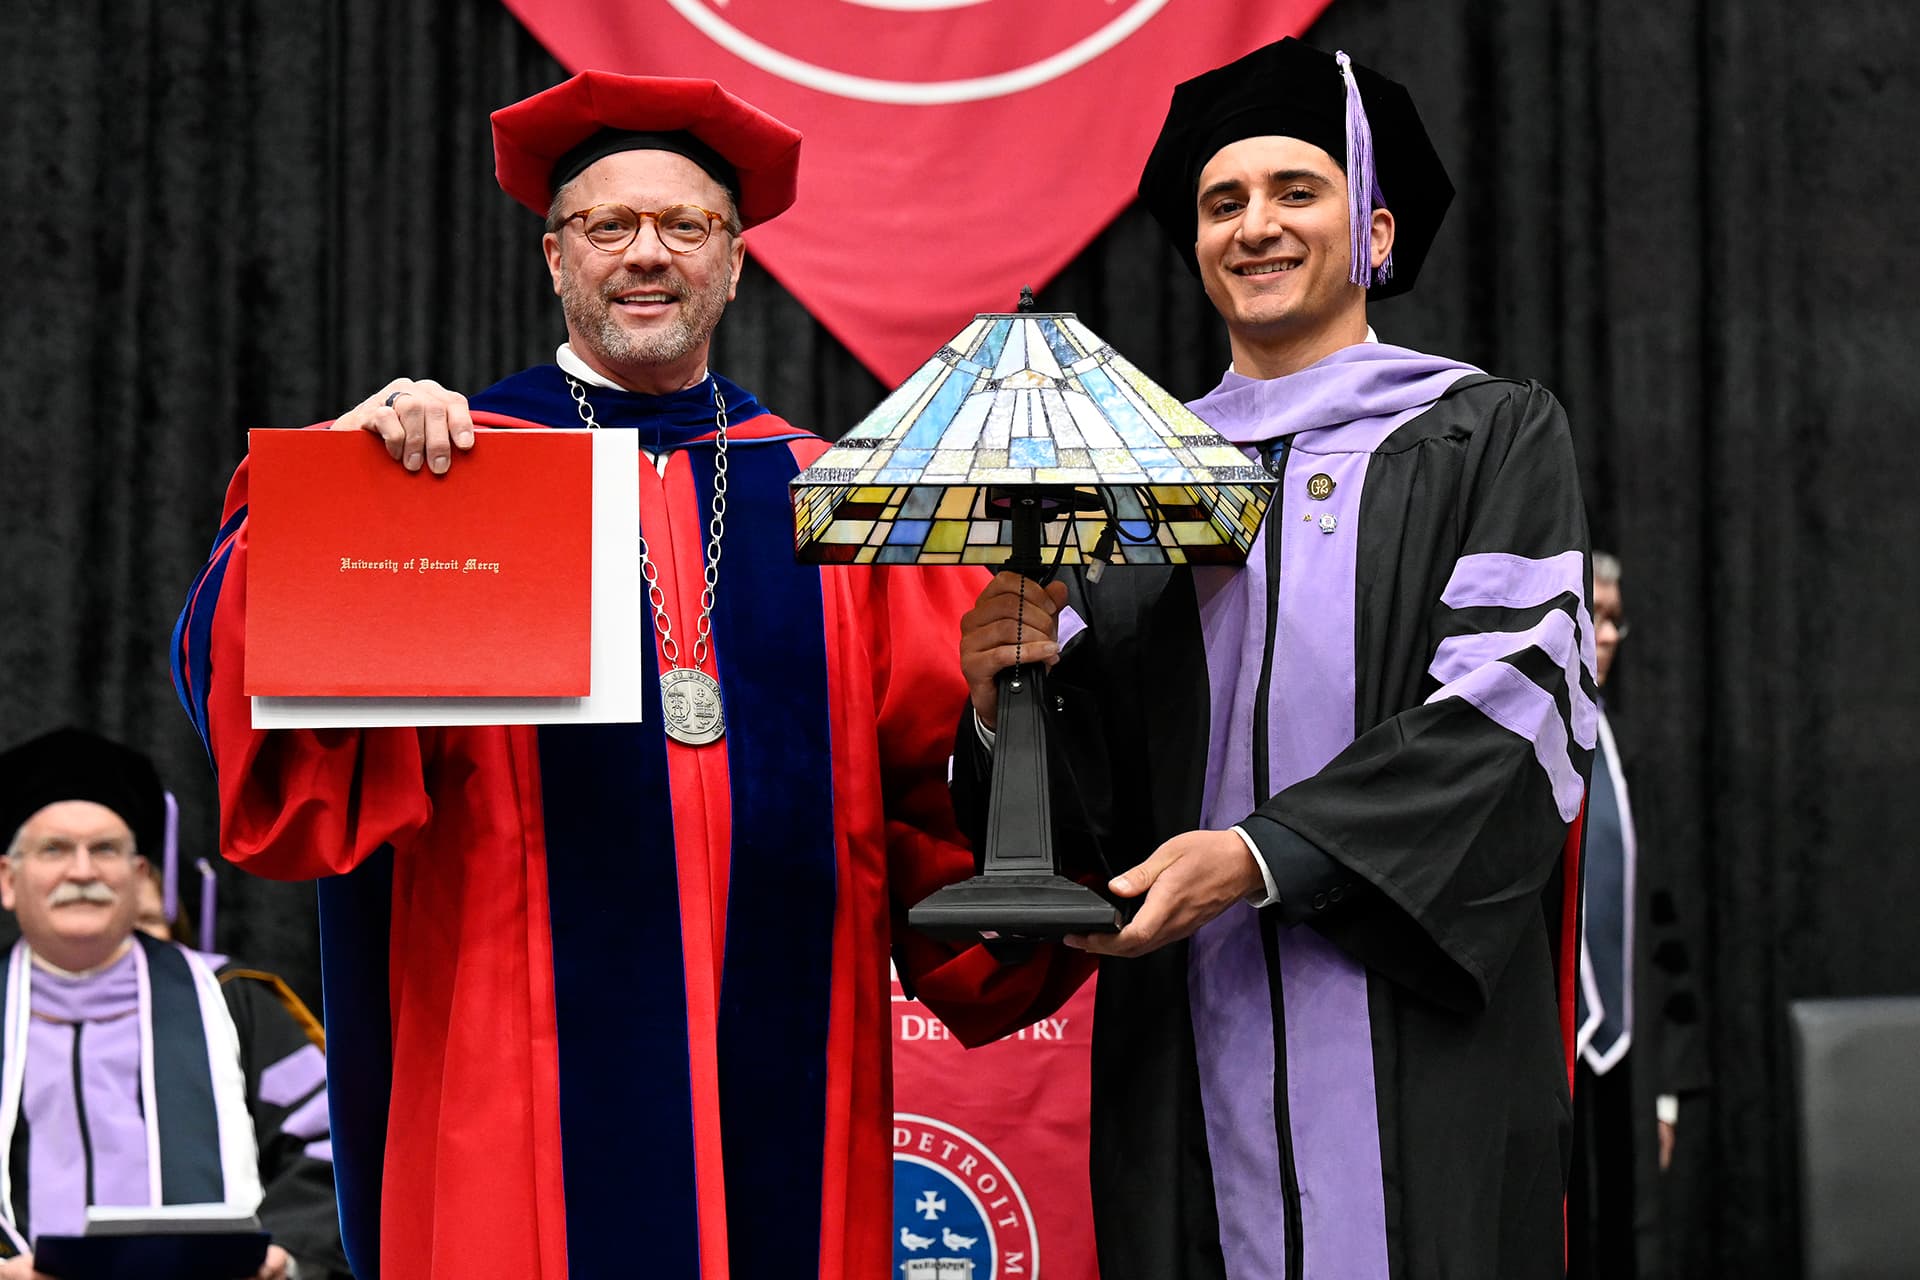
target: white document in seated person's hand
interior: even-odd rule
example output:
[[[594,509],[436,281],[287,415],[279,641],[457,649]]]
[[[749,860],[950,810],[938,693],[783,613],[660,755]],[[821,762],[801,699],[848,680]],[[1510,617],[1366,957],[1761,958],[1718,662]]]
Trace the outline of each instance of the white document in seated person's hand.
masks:
[[[115,1236],[161,1234],[212,1234],[234,1232],[259,1232],[262,1228],[256,1213],[239,1205],[215,1202],[189,1204],[112,1206],[88,1205],[85,1232],[86,1236]]]
[[[67,1280],[211,1280],[217,1277],[240,1278],[256,1274],[264,1262],[270,1241],[252,1211],[235,1205],[218,1203],[157,1206],[89,1207],[85,1236],[46,1235],[34,1240],[34,1265],[37,1272]]]

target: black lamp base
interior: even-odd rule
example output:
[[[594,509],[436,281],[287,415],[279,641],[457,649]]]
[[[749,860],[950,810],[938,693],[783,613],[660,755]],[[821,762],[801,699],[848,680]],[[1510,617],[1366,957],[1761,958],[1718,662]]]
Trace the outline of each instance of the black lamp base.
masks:
[[[1046,667],[1038,664],[1007,668],[998,674],[997,723],[981,875],[940,889],[908,910],[908,924],[936,938],[970,943],[983,941],[1002,963],[1016,963],[1031,951],[1035,941],[1073,934],[1110,933],[1121,929],[1120,912],[1099,893],[1061,875],[1053,849],[1046,730]],[[1015,549],[1006,566],[1037,581],[1043,573],[1043,528],[1048,508],[1071,509],[1068,501],[1053,502],[1049,490],[1017,490],[1006,496]]]
[[[1059,875],[999,873],[978,876],[943,888],[909,909],[910,927],[934,937],[960,941],[974,941],[999,935],[1033,938],[1057,938],[1065,935],[1112,932],[1120,927],[1119,911],[1096,891]]]

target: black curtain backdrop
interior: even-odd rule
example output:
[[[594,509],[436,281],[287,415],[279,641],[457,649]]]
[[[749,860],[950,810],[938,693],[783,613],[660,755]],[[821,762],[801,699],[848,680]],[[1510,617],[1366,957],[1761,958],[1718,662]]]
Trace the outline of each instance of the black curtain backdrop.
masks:
[[[1462,190],[1418,291],[1375,311],[1381,337],[1546,382],[1574,421],[1596,538],[1623,556],[1634,629],[1614,696],[1631,714],[1661,784],[1637,799],[1648,850],[1696,900],[1717,1089],[1684,1123],[1677,1188],[1695,1203],[1698,1228],[1675,1247],[1682,1275],[1794,1275],[1798,1235],[1783,1007],[1792,997],[1920,990],[1920,884],[1915,573],[1920,507],[1911,497],[1920,271],[1912,220],[1920,10],[1903,0],[1849,0],[1818,8],[1771,0],[1338,0],[1311,36],[1408,81]],[[184,803],[186,849],[212,851],[216,824],[206,761],[168,686],[167,638],[250,427],[298,425],[335,414],[396,373],[472,389],[549,354],[563,332],[529,217],[493,188],[486,111],[556,81],[563,72],[494,0],[13,0],[0,7],[0,356],[1,741],[79,721],[151,750]],[[1129,210],[1041,298],[1075,312],[1181,396],[1205,391],[1227,361],[1219,323],[1138,210]],[[752,261],[715,362],[792,419],[832,436],[858,420],[884,390]],[[221,944],[317,993],[311,892],[226,871]],[[451,651],[392,655],[395,664],[459,661]],[[874,270],[913,245],[873,245]]]

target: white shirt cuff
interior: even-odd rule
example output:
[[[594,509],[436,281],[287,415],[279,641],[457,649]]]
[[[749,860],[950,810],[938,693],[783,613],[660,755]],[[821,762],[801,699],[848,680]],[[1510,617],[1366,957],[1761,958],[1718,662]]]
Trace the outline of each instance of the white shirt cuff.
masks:
[[[975,708],[972,713],[977,737],[984,747],[991,753],[994,749],[996,738],[995,731],[986,726]]]
[[[1238,835],[1246,846],[1260,872],[1264,888],[1264,897],[1252,901],[1252,905],[1257,908],[1264,908],[1278,903],[1280,899],[1272,873],[1250,835],[1241,827],[1237,825],[1230,829]]]
[[[1677,1126],[1680,1106],[1678,1095],[1673,1094],[1663,1094],[1656,1097],[1656,1116],[1659,1122],[1672,1126]]]
[[[1264,895],[1250,902],[1256,908],[1263,908],[1276,904],[1280,899],[1273,875],[1251,836],[1242,828],[1237,825],[1230,829],[1241,838],[1262,877]],[[993,751],[996,739],[995,731],[985,726],[976,708],[972,713],[976,737],[989,752]]]

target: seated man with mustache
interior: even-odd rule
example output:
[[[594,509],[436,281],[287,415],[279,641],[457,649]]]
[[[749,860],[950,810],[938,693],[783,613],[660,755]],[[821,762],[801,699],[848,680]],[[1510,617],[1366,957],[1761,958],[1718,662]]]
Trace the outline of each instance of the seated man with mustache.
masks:
[[[0,1280],[39,1278],[29,1243],[51,1235],[81,1235],[90,1206],[149,1206],[216,1203],[257,1216],[274,1239],[256,1280],[319,1280],[345,1274],[332,1191],[323,1058],[279,1007],[246,984],[223,986],[216,977],[219,960],[135,932],[148,854],[167,844],[164,793],[151,762],[133,749],[83,731],[65,728],[0,754],[0,830],[12,835],[0,867],[0,905],[16,913],[22,936],[7,963],[0,1078]]]

